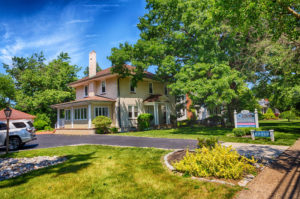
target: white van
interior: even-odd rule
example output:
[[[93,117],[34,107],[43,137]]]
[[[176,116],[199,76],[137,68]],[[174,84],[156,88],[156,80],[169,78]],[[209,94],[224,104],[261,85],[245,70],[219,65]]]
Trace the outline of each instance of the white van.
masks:
[[[9,149],[12,150],[16,150],[24,146],[25,144],[26,143],[36,139],[35,130],[31,121],[29,120],[13,120],[9,122]],[[0,147],[5,146],[6,146],[6,142],[7,124],[6,122],[0,121]]]

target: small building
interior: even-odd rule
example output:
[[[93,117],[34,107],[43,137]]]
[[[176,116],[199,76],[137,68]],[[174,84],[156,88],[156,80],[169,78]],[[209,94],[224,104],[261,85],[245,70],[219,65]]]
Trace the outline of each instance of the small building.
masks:
[[[33,122],[35,118],[35,116],[31,115],[21,111],[11,108],[12,111],[11,116],[9,119],[12,120],[25,120]],[[7,119],[6,118],[4,111],[4,110],[3,108],[0,112],[0,121],[2,122],[6,122]]]

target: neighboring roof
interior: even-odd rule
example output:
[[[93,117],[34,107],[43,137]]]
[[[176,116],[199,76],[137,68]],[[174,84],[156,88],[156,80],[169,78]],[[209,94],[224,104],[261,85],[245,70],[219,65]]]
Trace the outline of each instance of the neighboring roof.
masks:
[[[80,83],[97,78],[109,75],[110,75],[114,74],[111,72],[111,68],[115,67],[116,66],[111,66],[113,67],[110,67],[106,69],[100,71],[96,73],[96,75],[92,77],[85,77],[69,84],[69,86],[70,86]],[[150,79],[154,78],[155,75],[153,73],[146,71],[144,73],[146,78],[150,78]],[[133,71],[136,67],[129,65],[125,64],[124,66],[129,70]]]
[[[85,102],[96,101],[96,102],[100,101],[105,102],[115,102],[116,100],[109,98],[101,96],[94,96],[90,97],[86,97],[81,99],[68,102],[52,105],[50,106],[53,108],[59,107],[60,106],[72,104],[76,103]]]
[[[157,95],[151,95],[147,98],[143,101],[145,102],[154,102],[158,101],[161,95],[159,94],[155,94]]]
[[[32,115],[31,115],[15,109],[11,108],[12,111],[11,115],[10,120],[14,120],[27,119],[33,119],[36,117]],[[6,116],[5,115],[4,110],[3,108],[0,112],[0,120],[6,120]]]

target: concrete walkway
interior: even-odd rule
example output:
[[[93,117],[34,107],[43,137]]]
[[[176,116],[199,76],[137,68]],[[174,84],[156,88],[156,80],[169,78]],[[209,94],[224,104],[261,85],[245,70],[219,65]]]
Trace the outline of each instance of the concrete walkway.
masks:
[[[122,136],[100,135],[64,135],[53,134],[49,135],[37,135],[37,140],[33,142],[26,144],[24,150],[29,149],[48,148],[53,147],[70,145],[87,144],[96,144],[116,146],[122,146],[145,147],[150,147],[166,149],[183,149],[188,147],[191,149],[195,149],[197,145],[197,140],[179,139],[155,138],[140,137],[128,136]],[[263,157],[267,159],[271,159],[274,157],[276,157],[286,149],[288,148],[287,146],[265,145],[256,144],[236,143],[231,143],[227,142],[222,144],[226,146],[232,145],[240,154],[251,156],[252,155],[256,157]]]
[[[271,166],[265,169],[252,181],[251,181],[247,187],[249,189],[241,191],[236,198],[241,199],[251,199],[255,198],[264,199],[300,199],[300,138],[295,144],[283,153],[275,160]]]

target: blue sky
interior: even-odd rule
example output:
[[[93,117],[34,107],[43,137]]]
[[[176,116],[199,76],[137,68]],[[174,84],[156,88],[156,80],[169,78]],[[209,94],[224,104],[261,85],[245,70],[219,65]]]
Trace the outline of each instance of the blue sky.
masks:
[[[11,57],[15,56],[26,57],[32,55],[33,53],[43,51],[48,61],[53,59],[61,52],[68,52],[72,60],[72,64],[84,67],[88,65],[88,55],[90,51],[95,50],[97,54],[97,60],[102,69],[112,66],[110,62],[107,58],[110,54],[112,47],[116,47],[120,43],[127,41],[130,43],[135,43],[139,36],[139,31],[136,26],[139,22],[138,17],[143,16],[146,12],[145,7],[147,3],[143,0],[80,0],[76,1],[64,0],[51,1],[41,0],[0,0],[0,63],[11,63]],[[0,73],[6,73],[1,64],[0,67]],[[83,68],[78,76],[82,77]]]

